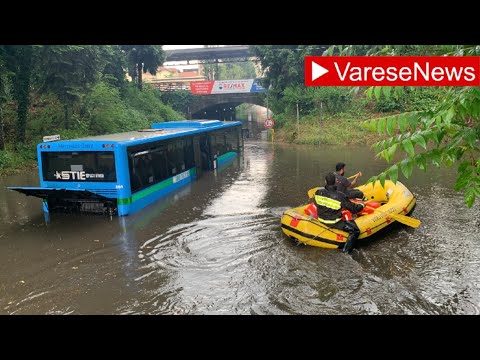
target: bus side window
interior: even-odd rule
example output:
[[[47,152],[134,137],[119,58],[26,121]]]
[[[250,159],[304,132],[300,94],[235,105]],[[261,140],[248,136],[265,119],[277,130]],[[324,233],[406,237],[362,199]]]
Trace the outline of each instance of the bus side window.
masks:
[[[166,152],[164,148],[157,148],[152,150],[152,165],[154,173],[154,182],[157,183],[167,178],[168,178],[168,169],[166,156]]]
[[[132,155],[130,155],[129,164],[130,162],[130,177],[131,189],[132,193],[138,190],[142,187],[141,179],[138,173],[138,159],[136,158]]]
[[[138,171],[140,178],[142,186],[143,187],[153,183],[153,174],[151,165],[152,163],[150,154],[144,154],[139,157],[138,164]]]

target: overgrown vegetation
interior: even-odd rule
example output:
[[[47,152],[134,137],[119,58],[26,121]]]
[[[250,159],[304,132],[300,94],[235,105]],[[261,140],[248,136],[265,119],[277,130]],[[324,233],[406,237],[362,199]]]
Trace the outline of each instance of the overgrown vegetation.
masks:
[[[404,108],[405,111],[397,115],[376,118],[364,123],[365,127],[387,138],[373,144],[378,156],[392,162],[396,153],[402,152],[402,160],[396,162],[378,175],[371,178],[371,182],[378,180],[383,184],[387,177],[396,183],[400,170],[406,178],[410,177],[415,166],[424,171],[430,166],[449,167],[458,164],[457,170],[458,174],[454,189],[463,192],[466,206],[472,207],[480,192],[480,89],[476,87],[447,87],[429,91],[437,95],[425,98],[425,91],[418,89],[408,89],[408,93],[413,95],[412,108]],[[430,46],[411,46],[406,54],[405,46],[374,46],[369,54],[410,55],[422,54],[460,56],[480,56],[480,45]],[[392,100],[405,98],[406,90],[402,87],[372,87],[367,90],[369,98],[375,97],[377,101],[383,98],[387,102]],[[340,48],[331,47],[328,52],[332,55],[336,50],[343,55],[355,54],[356,45]]]
[[[378,156],[385,158],[388,162],[392,161],[396,152],[403,151],[403,158],[369,181],[379,180],[383,183],[387,177],[396,182],[400,170],[408,179],[415,165],[425,171],[430,165],[450,167],[457,163],[458,176],[454,189],[464,192],[466,206],[471,207],[480,193],[480,91],[478,87],[452,87],[430,88],[379,87],[366,89],[358,88],[304,88],[303,83],[303,60],[305,55],[320,55],[320,46],[288,45],[252,46],[252,51],[259,58],[265,76],[264,86],[272,85],[269,95],[270,106],[275,114],[276,138],[293,142],[319,144],[357,142],[361,139],[372,139]],[[480,56],[480,45],[438,46],[434,45],[335,45],[327,49],[322,55],[429,55]],[[299,126],[297,126],[297,105],[299,110]]]
[[[10,172],[18,168],[35,164],[35,146],[44,135],[60,134],[63,139],[132,130],[150,126],[151,122],[159,122],[183,119],[184,116],[167,105],[159,92],[142,83],[142,73],[149,72],[154,73],[163,60],[163,51],[159,45],[106,45],[0,45],[0,173]],[[133,82],[126,81],[127,69],[132,76]]]

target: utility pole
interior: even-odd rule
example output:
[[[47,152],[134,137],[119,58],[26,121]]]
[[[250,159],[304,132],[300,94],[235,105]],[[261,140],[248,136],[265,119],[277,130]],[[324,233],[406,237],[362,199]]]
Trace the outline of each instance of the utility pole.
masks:
[[[299,136],[299,105],[297,102],[296,106],[297,114],[297,136]]]

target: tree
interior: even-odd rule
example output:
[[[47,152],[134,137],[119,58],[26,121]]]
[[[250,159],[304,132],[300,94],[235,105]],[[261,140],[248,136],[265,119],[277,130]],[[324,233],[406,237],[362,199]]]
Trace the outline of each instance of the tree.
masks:
[[[28,111],[29,104],[30,86],[33,63],[33,59],[34,49],[32,45],[5,45],[3,49],[4,64],[7,69],[13,76],[13,96],[17,104],[17,109],[16,144],[20,144],[25,142],[25,135]]]
[[[153,75],[155,75],[158,67],[162,65],[166,56],[161,45],[122,45],[121,47],[126,53],[128,68],[128,74],[132,77],[132,81],[137,83],[139,90],[142,90],[142,74],[148,72]]]
[[[7,69],[4,59],[4,50],[2,46],[0,46],[0,150],[4,150],[5,146],[4,131],[3,112],[3,108],[5,104],[10,98],[11,80],[10,82],[11,73]]]
[[[183,114],[184,116],[188,116],[188,106],[192,103],[194,96],[189,91],[181,90],[179,91],[173,91],[161,92],[159,93],[161,101],[166,104],[172,107],[176,111]]]
[[[99,47],[100,53],[100,58],[104,60],[104,65],[101,65],[102,80],[108,83],[121,90],[124,89],[126,83],[125,68],[127,68],[127,63],[125,55],[125,51],[123,51],[119,45],[108,45]]]
[[[368,181],[372,182],[378,179],[383,185],[387,177],[396,182],[400,170],[406,178],[410,178],[414,165],[425,172],[429,163],[438,167],[450,167],[458,163],[457,170],[458,174],[454,189],[458,191],[463,191],[465,204],[470,208],[474,203],[476,198],[480,196],[480,87],[447,87],[441,99],[431,108],[420,111],[414,111],[367,121],[365,125],[380,134],[388,134],[388,138],[373,144],[377,154],[391,163],[397,151],[402,151],[405,157]],[[411,48],[390,45],[388,46],[377,46],[377,53],[393,55],[406,54],[470,56],[480,56],[480,45],[434,46],[411,46]],[[378,100],[382,96],[388,98],[392,96],[397,98],[403,95],[404,87],[371,87],[366,91],[369,97],[375,96]],[[350,50],[344,48],[341,54],[351,54]]]
[[[210,64],[211,60],[203,60],[199,62],[203,65],[204,63],[203,68],[204,75],[208,81],[219,80],[219,66],[218,59],[215,63],[211,63]],[[218,45],[204,45],[204,48],[209,48],[218,47]]]
[[[256,74],[254,66],[252,62],[246,61],[247,62],[231,63],[221,63],[219,66],[219,80],[228,80],[251,79],[256,78]]]
[[[272,90],[269,94],[276,97],[281,97],[285,88],[290,85],[294,86],[303,84],[304,80],[304,57],[308,55],[321,55],[325,49],[318,45],[251,45],[250,52],[258,58],[265,76],[264,83],[265,88],[272,85]]]
[[[78,101],[86,94],[88,90],[98,79],[100,70],[105,65],[105,61],[100,56],[100,50],[98,45],[46,45],[44,46],[38,46],[39,64],[39,74],[40,92],[51,92],[57,95],[64,107],[64,123],[65,129],[70,129],[70,112],[73,108],[74,104]]]

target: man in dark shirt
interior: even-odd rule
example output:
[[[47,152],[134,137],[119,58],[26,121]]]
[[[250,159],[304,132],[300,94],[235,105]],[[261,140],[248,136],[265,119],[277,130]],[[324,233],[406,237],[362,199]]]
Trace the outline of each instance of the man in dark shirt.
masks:
[[[330,227],[348,232],[349,235],[343,249],[343,253],[350,253],[354,247],[360,233],[359,228],[353,220],[342,220],[342,208],[346,209],[354,214],[360,212],[365,206],[363,203],[359,204],[351,202],[345,195],[345,194],[338,191],[335,185],[335,175],[332,173],[328,173],[325,178],[325,188],[321,188],[317,190],[313,198],[317,209],[318,220]]]
[[[345,172],[345,168],[346,164],[341,162],[336,164],[336,171],[335,173],[337,190],[345,194],[349,198],[356,198],[363,199],[364,195],[362,191],[354,189],[353,188],[356,184],[358,179],[362,174],[360,171],[351,182],[344,176]]]

